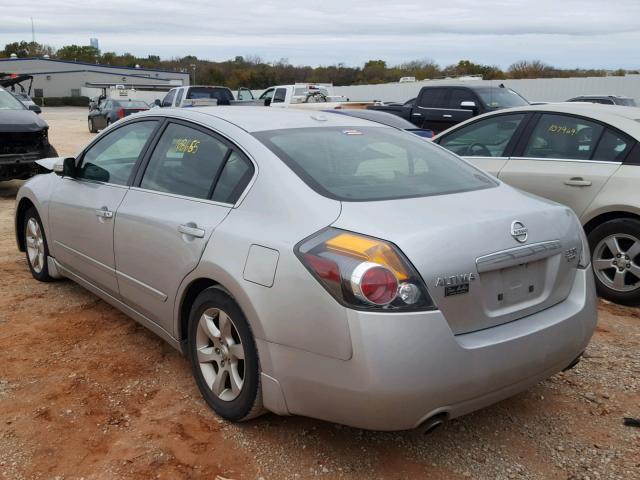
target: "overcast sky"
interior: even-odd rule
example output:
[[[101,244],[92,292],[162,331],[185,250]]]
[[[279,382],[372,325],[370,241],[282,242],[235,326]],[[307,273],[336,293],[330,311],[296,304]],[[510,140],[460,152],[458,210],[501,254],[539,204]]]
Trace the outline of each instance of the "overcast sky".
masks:
[[[36,41],[58,47],[68,44],[89,44],[89,37],[98,37],[102,51],[129,52],[139,56],[151,54],[167,58],[193,54],[202,59],[223,60],[239,55],[257,55],[267,61],[287,58],[292,64],[329,65],[340,63],[359,65],[369,59],[384,59],[391,65],[417,59],[432,59],[443,66],[464,59],[506,67],[519,59],[539,59],[558,67],[611,68],[640,69],[640,0],[488,0],[478,1],[360,0],[236,1],[200,0],[175,1],[159,0],[0,0],[0,47],[9,42],[32,39],[30,17],[34,19]]]

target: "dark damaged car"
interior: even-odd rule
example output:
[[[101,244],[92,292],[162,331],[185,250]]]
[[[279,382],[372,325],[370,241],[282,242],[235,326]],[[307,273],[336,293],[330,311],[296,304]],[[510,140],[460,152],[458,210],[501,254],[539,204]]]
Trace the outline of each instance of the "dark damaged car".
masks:
[[[57,157],[57,152],[48,140],[49,125],[29,108],[26,107],[8,91],[0,87],[0,181],[15,179],[26,179],[40,172],[40,168],[36,160],[49,157]]]

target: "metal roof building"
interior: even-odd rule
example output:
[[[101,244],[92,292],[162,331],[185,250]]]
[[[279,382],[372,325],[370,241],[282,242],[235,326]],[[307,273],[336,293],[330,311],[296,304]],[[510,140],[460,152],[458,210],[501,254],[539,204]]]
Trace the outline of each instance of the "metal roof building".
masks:
[[[82,87],[98,84],[123,84],[143,89],[143,85],[153,85],[157,89],[165,85],[167,90],[174,86],[189,85],[189,72],[175,72],[157,69],[122,67],[71,61],[42,58],[2,58],[0,62],[0,72],[7,74],[28,74],[34,77],[31,95],[37,97],[55,97],[80,96]]]

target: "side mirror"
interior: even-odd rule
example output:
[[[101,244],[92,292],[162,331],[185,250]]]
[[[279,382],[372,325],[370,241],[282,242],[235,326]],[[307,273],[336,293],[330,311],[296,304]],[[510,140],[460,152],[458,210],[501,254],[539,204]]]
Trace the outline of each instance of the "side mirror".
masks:
[[[37,105],[29,105],[28,108],[31,111],[35,112],[36,114],[40,114],[41,112],[41,108]]]
[[[161,101],[159,99],[155,99],[153,103],[155,105],[159,107],[161,106]]]
[[[477,110],[477,106],[475,102],[473,101],[462,101],[459,108],[467,110],[471,110],[475,112]]]
[[[60,176],[65,177],[75,177],[75,157],[68,157],[63,159],[56,162],[53,166],[53,172]]]
[[[268,98],[265,98],[264,102],[264,106],[270,106],[271,102],[272,102],[272,98],[270,97],[266,97]]]

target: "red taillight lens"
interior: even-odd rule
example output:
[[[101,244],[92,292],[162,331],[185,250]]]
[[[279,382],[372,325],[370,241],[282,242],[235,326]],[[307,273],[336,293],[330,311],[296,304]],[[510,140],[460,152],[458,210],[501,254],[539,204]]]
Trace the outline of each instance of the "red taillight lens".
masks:
[[[341,303],[351,308],[366,309],[384,308],[390,310],[421,310],[435,308],[422,280],[408,261],[394,245],[382,240],[337,229],[329,228],[302,242],[295,248],[296,255],[320,283]]]
[[[120,108],[118,111],[118,118],[122,119],[123,118],[125,117],[125,110],[124,108]]]
[[[397,296],[399,287],[398,280],[394,273],[387,268],[375,263],[369,262],[363,262],[355,268],[351,276],[351,287],[356,297],[376,305],[386,305],[392,302]]]

